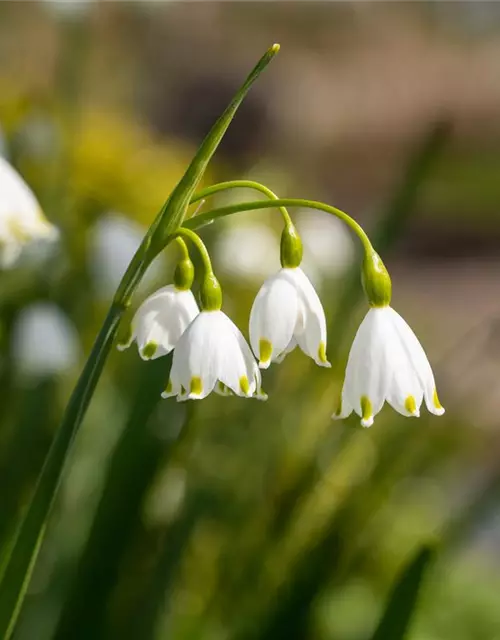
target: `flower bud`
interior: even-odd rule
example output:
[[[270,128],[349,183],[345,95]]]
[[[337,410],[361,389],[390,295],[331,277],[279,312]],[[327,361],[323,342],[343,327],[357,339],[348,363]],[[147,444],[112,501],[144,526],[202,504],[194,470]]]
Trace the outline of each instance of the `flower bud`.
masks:
[[[391,280],[386,268],[378,254],[373,251],[365,255],[362,268],[362,284],[370,306],[373,307],[384,307],[390,305],[392,288]]]
[[[292,224],[287,224],[284,229],[281,236],[280,251],[281,264],[283,268],[295,268],[299,266],[302,260],[303,250],[301,239],[294,225]]]

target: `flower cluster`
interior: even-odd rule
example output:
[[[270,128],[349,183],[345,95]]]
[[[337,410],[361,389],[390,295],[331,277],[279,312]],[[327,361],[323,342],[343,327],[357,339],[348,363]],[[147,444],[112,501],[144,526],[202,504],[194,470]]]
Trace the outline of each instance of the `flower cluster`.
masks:
[[[213,391],[219,394],[267,399],[262,389],[261,369],[267,369],[271,363],[279,363],[297,346],[319,366],[330,367],[327,357],[327,324],[322,304],[312,284],[301,268],[302,244],[293,224],[288,220],[281,238],[281,269],[264,282],[253,303],[249,323],[250,347],[238,328],[221,309],[222,296],[220,286],[213,273],[208,253],[199,236],[182,227],[177,234],[186,236],[197,245],[204,263],[204,276],[200,291],[201,311],[191,291],[194,271],[184,244],[184,257],[177,267],[174,284],[161,288],[142,304],[133,318],[129,335],[119,348],[127,348],[136,340],[141,358],[148,360],[173,352],[171,372],[163,397],[176,396],[178,400],[203,399]],[[363,267],[363,284],[371,307],[357,332],[349,356],[340,407],[332,418],[345,418],[354,411],[360,416],[362,426],[369,427],[386,400],[401,415],[418,417],[421,405],[424,400],[429,411],[437,415],[444,413],[437,395],[433,374],[425,353],[414,333],[399,314],[390,307],[391,282],[382,262],[369,244]]]
[[[58,236],[58,230],[46,220],[32,191],[17,172],[5,159],[0,156],[0,268],[10,268],[16,261],[25,245],[29,244],[37,240],[55,240]]]

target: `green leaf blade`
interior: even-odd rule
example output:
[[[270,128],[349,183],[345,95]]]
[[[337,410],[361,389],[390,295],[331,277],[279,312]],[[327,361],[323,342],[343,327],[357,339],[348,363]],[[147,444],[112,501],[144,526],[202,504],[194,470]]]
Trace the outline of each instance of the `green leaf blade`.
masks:
[[[423,545],[403,570],[399,578],[393,587],[381,619],[377,628],[371,640],[402,640],[406,637],[418,602],[418,598],[424,576],[436,553],[436,548],[432,545]]]

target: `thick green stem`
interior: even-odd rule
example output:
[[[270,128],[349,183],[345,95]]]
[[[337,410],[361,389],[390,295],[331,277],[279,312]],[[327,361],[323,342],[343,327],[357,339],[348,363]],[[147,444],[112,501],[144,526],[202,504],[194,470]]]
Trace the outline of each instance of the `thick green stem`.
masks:
[[[271,200],[278,200],[279,198],[274,192],[264,185],[258,182],[250,180],[235,180],[215,184],[200,191],[191,198],[191,204],[201,201],[217,193],[227,190],[238,188],[243,188],[256,190],[264,194]],[[285,224],[288,225],[292,224],[290,216],[286,208],[280,205],[278,208],[283,217]]]
[[[177,237],[176,240],[177,245],[179,248],[181,255],[181,260],[189,260],[190,258],[189,251],[188,251],[186,243],[184,241],[181,237]]]
[[[359,224],[347,214],[339,209],[321,202],[306,199],[278,198],[280,199],[269,201],[260,201],[239,203],[215,209],[201,214],[184,222],[184,228],[197,229],[213,222],[217,219],[240,212],[273,208],[276,207],[296,207],[314,209],[323,211],[338,218],[347,224],[350,228],[358,237],[362,244],[366,254],[370,255],[375,252],[367,235]]]

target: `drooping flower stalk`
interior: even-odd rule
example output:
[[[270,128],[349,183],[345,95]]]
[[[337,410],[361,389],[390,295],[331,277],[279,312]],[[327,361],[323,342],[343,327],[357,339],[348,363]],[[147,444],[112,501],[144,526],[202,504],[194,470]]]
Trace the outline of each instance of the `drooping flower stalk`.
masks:
[[[424,351],[414,333],[406,323],[390,306],[392,287],[390,277],[385,266],[361,226],[346,213],[336,208],[317,201],[287,198],[276,198],[274,194],[260,185],[257,189],[270,197],[271,201],[263,201],[239,203],[205,212],[185,222],[185,226],[195,230],[220,218],[240,212],[279,207],[297,207],[321,210],[337,217],[346,223],[360,239],[364,252],[362,272],[362,281],[368,303],[371,308],[357,335],[352,347],[347,368],[341,406],[334,417],[345,417],[354,411],[361,417],[363,426],[370,426],[386,399],[400,414],[408,416],[418,416],[421,403],[425,399],[428,410],[437,415],[443,415],[444,411],[437,394],[433,373]],[[301,327],[292,323],[294,313],[280,314],[278,310],[288,306],[289,311],[295,311],[294,296],[291,286],[288,292],[279,291],[287,286],[277,277],[272,283],[267,283],[257,298],[251,323],[251,335],[253,348],[265,368],[271,360],[279,361],[294,348]],[[262,318],[267,314],[266,324],[273,333],[277,348],[267,339],[262,337]],[[225,183],[204,191],[202,198],[225,188]],[[277,325],[276,321],[279,317],[287,319],[286,325]],[[290,342],[286,343],[282,336],[290,334]],[[273,285],[276,290],[275,297],[269,294]]]

